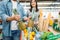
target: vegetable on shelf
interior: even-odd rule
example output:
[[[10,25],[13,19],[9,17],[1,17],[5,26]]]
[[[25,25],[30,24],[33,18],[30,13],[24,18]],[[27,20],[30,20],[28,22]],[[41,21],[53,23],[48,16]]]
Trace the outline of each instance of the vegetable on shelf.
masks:
[[[44,32],[42,36],[41,37],[42,40],[58,40],[56,39],[60,38],[60,34],[55,35],[51,32]]]
[[[50,32],[44,32],[42,36],[41,34],[41,39],[44,40],[46,40],[49,34],[50,35],[54,33]]]
[[[52,34],[47,36],[47,40],[58,40],[56,39],[60,38],[60,34],[54,35]]]
[[[58,24],[58,19],[55,19],[53,25],[53,29],[60,32],[60,28]]]

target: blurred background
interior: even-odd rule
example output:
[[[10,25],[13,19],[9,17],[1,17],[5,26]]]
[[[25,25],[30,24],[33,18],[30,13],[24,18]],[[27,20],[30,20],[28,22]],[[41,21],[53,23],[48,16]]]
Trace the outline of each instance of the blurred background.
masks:
[[[38,4],[38,8],[39,10],[42,9],[43,16],[46,16],[47,19],[48,14],[51,13],[51,15],[55,18],[53,19],[57,19],[58,18],[58,14],[60,11],[60,0],[37,0]],[[26,13],[29,8],[30,10],[30,0],[20,0],[20,3],[23,7],[24,5],[24,7]],[[0,16],[0,34],[2,31],[2,21]],[[4,0],[0,0],[0,2],[2,1]],[[1,36],[0,38],[1,40]]]

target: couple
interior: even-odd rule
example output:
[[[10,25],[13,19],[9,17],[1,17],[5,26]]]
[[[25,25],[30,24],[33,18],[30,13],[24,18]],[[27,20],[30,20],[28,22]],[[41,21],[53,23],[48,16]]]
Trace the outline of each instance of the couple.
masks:
[[[19,36],[20,37],[21,30],[19,30],[16,23],[17,23],[17,21],[21,20],[19,19],[26,20],[27,18],[25,12],[22,5],[19,3],[19,0],[2,0],[4,1],[0,2],[0,15],[2,19],[3,31],[2,30],[3,36],[3,40],[20,40]],[[14,15],[14,14],[13,10],[16,9],[19,14],[20,15]]]

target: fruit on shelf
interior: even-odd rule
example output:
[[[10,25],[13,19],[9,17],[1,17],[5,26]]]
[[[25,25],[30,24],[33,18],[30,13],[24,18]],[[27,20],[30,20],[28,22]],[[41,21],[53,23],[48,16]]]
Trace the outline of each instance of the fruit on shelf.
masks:
[[[49,21],[49,25],[52,26],[53,26],[53,20],[51,18]]]
[[[34,40],[35,34],[35,32],[31,32],[30,35],[30,40]]]
[[[22,30],[24,31],[24,35],[27,39],[28,37],[28,30],[26,29]]]

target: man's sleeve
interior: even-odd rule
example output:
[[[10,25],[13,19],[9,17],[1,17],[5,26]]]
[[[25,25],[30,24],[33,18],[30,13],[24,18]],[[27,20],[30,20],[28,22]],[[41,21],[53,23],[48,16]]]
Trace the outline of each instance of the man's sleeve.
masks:
[[[5,9],[2,3],[0,3],[0,14],[2,21],[6,21],[6,19],[10,16],[6,15],[6,13]]]
[[[27,15],[22,5],[19,5],[19,9],[18,10],[20,14],[22,20],[23,19],[27,17]]]

